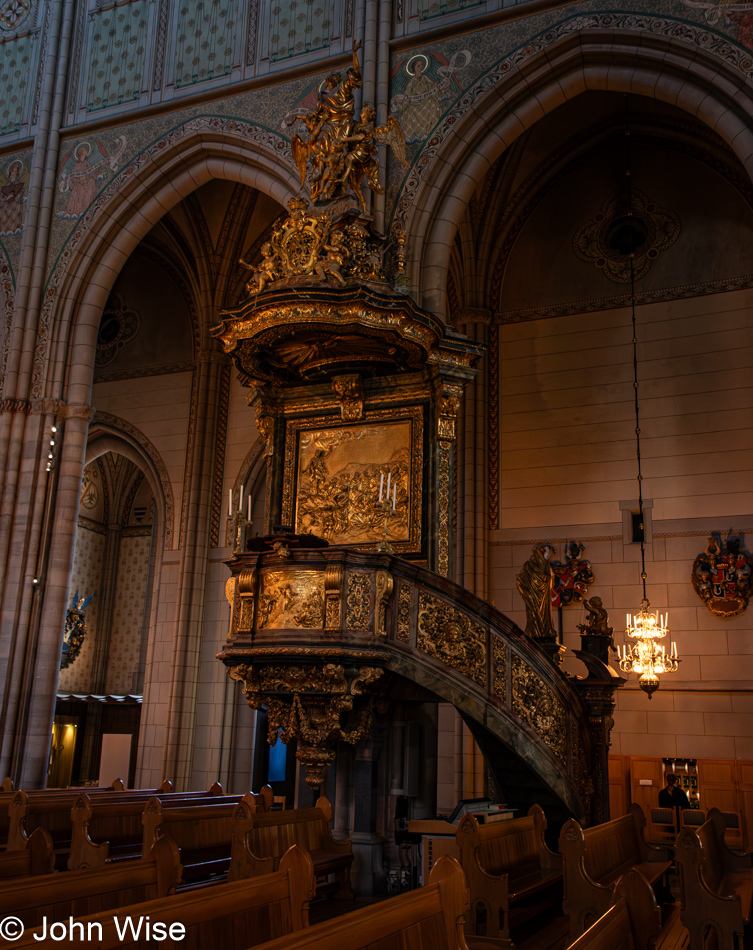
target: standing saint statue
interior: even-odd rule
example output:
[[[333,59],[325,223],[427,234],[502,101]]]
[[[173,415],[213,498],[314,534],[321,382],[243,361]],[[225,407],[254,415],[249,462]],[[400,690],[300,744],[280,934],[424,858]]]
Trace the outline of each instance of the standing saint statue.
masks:
[[[554,578],[554,573],[550,560],[554,551],[549,544],[535,546],[530,557],[516,578],[517,587],[525,603],[527,621],[525,633],[535,639],[557,639],[557,633],[552,622],[552,601],[551,597]]]

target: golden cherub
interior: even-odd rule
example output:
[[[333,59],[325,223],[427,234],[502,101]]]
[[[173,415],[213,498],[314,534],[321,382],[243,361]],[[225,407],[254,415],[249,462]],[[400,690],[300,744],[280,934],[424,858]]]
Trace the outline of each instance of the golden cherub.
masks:
[[[245,286],[247,294],[254,295],[262,292],[269,283],[278,279],[282,276],[277,269],[276,253],[271,243],[267,242],[261,247],[262,259],[258,267],[248,263],[242,258],[238,262],[253,272],[252,276]]]

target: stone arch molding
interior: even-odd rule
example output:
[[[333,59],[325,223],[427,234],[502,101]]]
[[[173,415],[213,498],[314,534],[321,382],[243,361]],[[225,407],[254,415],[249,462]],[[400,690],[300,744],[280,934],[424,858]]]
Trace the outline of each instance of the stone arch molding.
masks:
[[[134,426],[119,417],[107,413],[96,411],[90,429],[97,428],[105,433],[87,446],[84,464],[86,465],[110,451],[123,455],[139,467],[144,473],[149,482],[159,509],[159,522],[164,550],[171,550],[173,546],[174,530],[174,504],[170,480],[163,460],[157,449],[145,435]]]
[[[404,227],[409,236],[411,282],[423,306],[443,317],[446,311],[444,280],[454,239],[472,194],[480,189],[491,166],[517,138],[547,114],[585,91],[598,90],[638,94],[672,104],[697,117],[726,142],[753,180],[753,133],[749,118],[753,111],[753,57],[750,52],[707,28],[667,17],[636,14],[596,13],[573,16],[540,33],[496,63],[463,92],[443,118],[415,160],[397,199],[391,227]]]
[[[109,182],[76,225],[58,258],[46,289],[34,357],[32,393],[55,391],[63,387],[63,367],[70,363],[66,385],[69,398],[73,392],[88,393],[91,386],[91,365],[99,319],[115,279],[139,242],[166,212],[207,181],[218,178],[240,182],[269,195],[282,205],[299,190],[298,174],[291,160],[289,141],[269,129],[226,117],[205,116],[191,119],[150,144]],[[47,379],[48,366],[57,376]]]

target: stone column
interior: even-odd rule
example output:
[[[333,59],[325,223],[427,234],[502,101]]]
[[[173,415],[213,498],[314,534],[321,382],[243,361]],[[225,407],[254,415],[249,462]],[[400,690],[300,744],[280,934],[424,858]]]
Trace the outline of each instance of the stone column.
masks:
[[[204,613],[211,519],[212,492],[219,418],[220,382],[224,357],[218,352],[204,352],[200,357],[196,371],[198,375],[195,386],[194,441],[188,464],[189,470],[186,492],[176,630],[173,643],[172,669],[162,773],[173,779],[176,790],[185,790],[191,787],[199,664],[204,623]]]
[[[352,840],[354,856],[351,880],[354,891],[359,895],[371,895],[384,892],[383,853],[384,837],[377,833],[377,811],[379,779],[379,756],[383,742],[373,739],[357,744],[352,778],[354,795]]]
[[[456,551],[457,555],[454,580],[481,598],[486,598],[488,593],[488,545],[489,541],[488,486],[488,355],[480,361],[478,375],[465,387],[458,443],[457,475],[458,479]],[[491,312],[483,308],[468,308],[460,315],[459,328],[473,342],[488,345]]]
[[[23,651],[23,663],[18,659],[15,667],[23,672],[19,678],[19,696],[15,718],[13,778],[18,787],[33,788],[43,787],[46,779],[65,618],[66,613],[88,428],[93,412],[90,406],[63,407],[59,410],[63,420],[58,422],[59,453],[47,513],[41,519],[43,527],[36,558],[27,558],[27,571],[29,584],[37,576],[34,610],[18,624],[17,644]]]

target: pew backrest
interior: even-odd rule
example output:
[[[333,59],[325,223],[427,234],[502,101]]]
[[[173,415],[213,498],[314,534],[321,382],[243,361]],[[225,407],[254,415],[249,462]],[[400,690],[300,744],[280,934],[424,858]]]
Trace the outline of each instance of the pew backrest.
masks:
[[[52,839],[47,831],[42,828],[37,828],[30,837],[24,850],[0,852],[0,880],[50,874],[54,870],[55,858]]]
[[[235,840],[240,843],[243,839],[248,851],[260,858],[271,858],[277,861],[294,843],[313,854],[320,852],[339,853],[349,853],[353,850],[350,842],[336,842],[330,832],[329,825],[332,819],[332,808],[327,798],[321,796],[313,808],[287,810],[276,812],[251,813],[250,817],[238,810],[235,819],[249,821],[248,828],[238,828]]]
[[[382,950],[469,950],[462,927],[468,906],[468,894],[462,869],[454,858],[442,856],[435,865],[425,886],[371,906],[365,907],[266,944],[264,950],[366,950],[375,946]]]
[[[533,805],[526,816],[516,819],[480,824],[473,814],[465,815],[458,826],[456,841],[461,854],[461,863],[467,878],[469,869],[474,862],[487,874],[496,876],[512,874],[522,876],[544,868],[561,868],[561,856],[550,851],[544,841],[546,821],[543,811],[538,805]]]
[[[221,946],[223,950],[240,950],[300,931],[308,926],[308,905],[314,894],[314,878],[311,860],[303,850],[294,847],[281,859],[279,872],[234,883],[227,883],[119,908],[115,915],[111,910],[82,917],[77,921],[85,938],[80,947],[96,945],[100,950],[150,950],[158,945],[161,950],[202,950]],[[172,940],[169,936],[158,943],[145,939],[146,931],[143,920],[160,921],[168,931],[171,925],[182,925],[184,936]],[[37,941],[34,934],[27,933],[16,946],[20,948],[41,947],[52,948],[61,945],[52,941]],[[127,924],[128,918],[135,924],[143,921],[138,939],[134,939],[132,925]],[[94,944],[87,941],[89,933],[97,939]]]
[[[0,917],[10,913],[22,920],[26,928],[39,926],[45,916],[51,922],[115,908],[172,894],[182,878],[179,849],[168,837],[162,837],[147,859],[102,868],[41,875],[37,877],[5,882],[0,890]]]
[[[221,804],[234,805],[243,800],[253,801],[256,807],[263,805],[260,797],[247,793],[243,796],[222,796],[220,783],[216,783],[206,792],[174,793],[129,800],[93,800],[86,794],[79,795],[69,814],[73,826],[68,869],[103,866],[114,854],[114,847],[132,851],[131,858],[149,852],[157,837],[154,833],[146,844],[144,840],[144,811],[155,798],[161,801],[164,806],[172,808]]]
[[[653,950],[655,940],[662,930],[661,914],[651,887],[639,872],[632,870],[623,876],[615,886],[612,906],[583,934],[570,945],[568,950]]]

